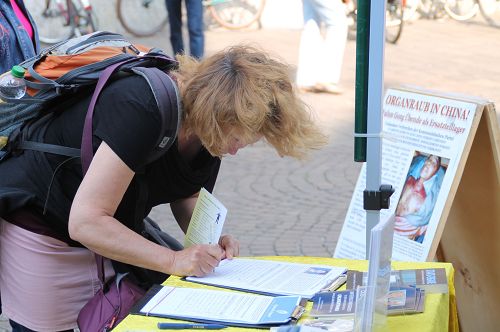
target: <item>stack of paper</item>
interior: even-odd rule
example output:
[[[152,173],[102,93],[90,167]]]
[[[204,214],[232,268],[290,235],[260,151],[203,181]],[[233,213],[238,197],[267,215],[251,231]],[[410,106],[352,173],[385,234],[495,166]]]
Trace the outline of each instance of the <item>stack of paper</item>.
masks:
[[[293,263],[277,261],[236,258],[232,260],[223,260],[213,273],[203,277],[187,277],[186,280],[209,285],[229,288],[253,292],[271,295],[297,295],[309,299],[322,290],[329,287],[340,276],[346,271],[346,267],[337,267],[322,265]]]
[[[266,327],[285,324],[298,319],[304,310],[299,296],[284,296],[274,297],[217,290],[190,288],[182,288],[156,285],[152,287],[141,301],[130,310],[132,314],[161,317],[185,320],[248,327]]]
[[[390,290],[388,297],[388,315],[396,315],[407,314],[420,313],[424,311],[425,291],[419,288],[411,287],[395,287]]]

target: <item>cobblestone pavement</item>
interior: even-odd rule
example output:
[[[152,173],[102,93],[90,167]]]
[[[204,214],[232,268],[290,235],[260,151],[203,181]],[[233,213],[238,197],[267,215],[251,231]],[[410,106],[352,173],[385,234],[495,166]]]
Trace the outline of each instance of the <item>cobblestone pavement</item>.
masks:
[[[234,234],[241,241],[241,256],[266,255],[290,255],[331,256],[335,247],[361,165],[353,161],[354,87],[355,71],[355,41],[349,41],[347,45],[341,83],[345,91],[342,95],[304,94],[303,98],[310,105],[318,120],[331,138],[327,147],[314,153],[308,161],[300,162],[287,158],[279,158],[268,146],[260,143],[239,152],[237,156],[224,158],[214,194],[228,209],[225,231]],[[500,102],[500,91],[498,87],[500,75],[500,31],[486,26],[480,18],[472,22],[460,23],[449,20],[437,21],[421,20],[405,26],[401,40],[397,45],[385,45],[385,87],[401,84],[410,84],[436,90],[474,95]],[[254,43],[273,52],[294,66],[297,62],[297,54],[301,30],[280,29],[239,31],[219,30],[206,32],[206,43],[207,55],[234,43]],[[182,239],[182,233],[171,218],[168,207],[160,206],[153,210],[152,215],[166,231]],[[109,6],[106,17],[101,17],[101,29],[125,33],[112,16],[112,3],[102,2],[102,6]],[[170,52],[167,31],[152,38],[136,40],[141,43],[160,47]],[[0,321],[0,331],[10,331],[5,321]]]
[[[287,158],[281,159],[267,146],[259,144],[241,151],[237,156],[224,159],[214,193],[229,209],[225,230],[235,235],[241,240],[241,255],[291,255],[332,256],[336,244],[361,165],[353,161],[354,92],[355,70],[355,41],[348,41],[341,83],[345,91],[342,95],[310,94],[303,95],[304,100],[312,107],[318,119],[330,136],[330,143],[326,148],[313,154],[309,161],[299,162]],[[479,20],[468,23],[460,23],[449,20],[439,21],[419,21],[406,25],[398,45],[385,44],[385,87],[403,84],[416,85],[430,89],[479,96],[500,102],[500,91],[496,82],[500,76],[500,31],[487,26]],[[257,44],[276,53],[291,64],[296,64],[300,34],[299,30],[259,30],[242,32],[214,31],[207,32],[207,49],[210,53],[224,46],[240,42]],[[167,216],[167,207],[159,207],[152,212],[156,220],[160,220],[164,228],[181,237],[181,233]]]

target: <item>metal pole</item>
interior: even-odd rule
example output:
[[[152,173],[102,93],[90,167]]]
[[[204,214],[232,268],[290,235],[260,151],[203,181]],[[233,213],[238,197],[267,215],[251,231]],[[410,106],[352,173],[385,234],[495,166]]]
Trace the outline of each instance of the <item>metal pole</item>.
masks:
[[[384,60],[386,0],[376,0],[371,2],[370,11],[370,27],[369,58],[368,95],[367,108],[368,112],[367,125],[367,154],[366,177],[366,191],[380,192],[382,164],[382,140],[381,136],[382,128],[382,108],[384,85]],[[369,254],[371,231],[373,227],[379,223],[380,219],[380,210],[366,210],[366,258],[369,259]],[[365,310],[363,322],[362,331],[372,331],[373,325],[374,311]],[[375,287],[367,287],[366,299],[375,300]],[[376,304],[368,302],[364,304],[370,308],[374,308]]]
[[[382,108],[384,84],[384,57],[385,35],[385,22],[386,0],[371,1],[370,20],[369,66],[370,71],[368,79],[368,96],[367,107],[368,111],[367,126],[367,134],[368,132],[367,144],[366,189],[370,191],[379,191],[381,183],[382,157],[382,143],[380,134],[382,130]],[[367,211],[366,230],[366,248],[369,248],[371,229],[380,221],[380,210],[376,211]],[[368,259],[368,250],[366,250],[366,256]]]
[[[367,98],[368,94],[369,58],[370,9],[370,4],[371,0],[360,0],[357,5],[356,36],[356,70],[355,93],[355,134],[366,134],[367,130]],[[365,137],[354,137],[354,161],[359,162],[366,162],[366,147],[367,141]]]

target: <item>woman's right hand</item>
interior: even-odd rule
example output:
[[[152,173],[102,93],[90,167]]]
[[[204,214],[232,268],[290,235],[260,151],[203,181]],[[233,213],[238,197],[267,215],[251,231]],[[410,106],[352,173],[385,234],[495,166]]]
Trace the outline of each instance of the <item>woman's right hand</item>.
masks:
[[[183,250],[174,252],[174,256],[172,274],[179,276],[194,276],[201,277],[210,273],[218,266],[224,254],[223,249],[218,245],[200,244],[202,245],[194,245]]]

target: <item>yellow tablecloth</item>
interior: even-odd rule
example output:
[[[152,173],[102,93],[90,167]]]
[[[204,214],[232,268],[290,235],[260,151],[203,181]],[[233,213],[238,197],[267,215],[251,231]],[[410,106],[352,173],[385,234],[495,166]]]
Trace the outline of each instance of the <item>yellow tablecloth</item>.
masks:
[[[389,331],[420,332],[432,331],[438,332],[449,331],[458,332],[458,318],[456,308],[456,302],[454,284],[454,271],[453,266],[449,263],[419,262],[397,262],[393,261],[392,269],[440,268],[439,267],[445,268],[448,277],[449,293],[445,294],[426,294],[425,307],[424,313],[404,316],[389,316],[387,322]],[[349,260],[319,257],[305,257],[274,256],[270,257],[257,257],[261,259],[279,260],[291,262],[342,266],[352,270],[366,271],[368,267],[368,262],[361,260]],[[157,327],[157,323],[161,321],[171,321],[173,320],[135,315],[129,315],[113,330],[118,332],[123,331],[135,332],[160,331]],[[164,285],[180,287],[215,288],[210,286],[206,286],[194,283],[182,281],[179,277],[171,277],[164,282]],[[227,332],[233,332],[250,330],[242,328],[231,327],[223,330]],[[311,303],[309,302],[307,307],[310,311]],[[307,313],[301,319],[307,318]]]

